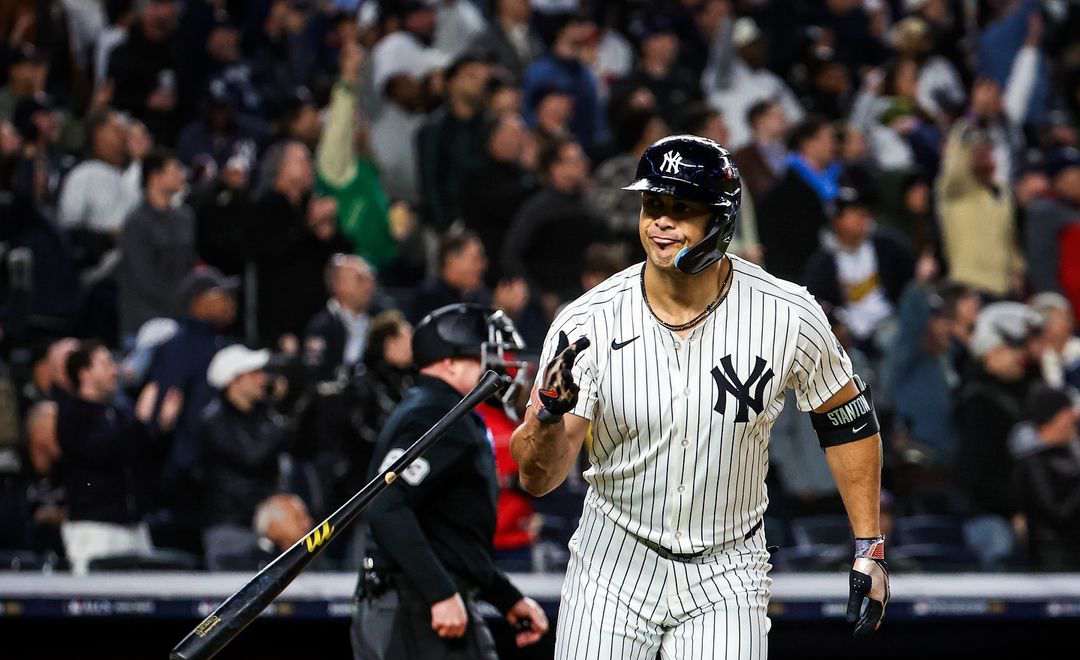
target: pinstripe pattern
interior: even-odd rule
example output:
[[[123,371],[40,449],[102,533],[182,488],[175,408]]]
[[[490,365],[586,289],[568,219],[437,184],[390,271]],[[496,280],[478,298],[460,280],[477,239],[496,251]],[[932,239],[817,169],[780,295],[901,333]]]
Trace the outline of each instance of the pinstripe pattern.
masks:
[[[573,366],[574,377],[581,389],[574,414],[592,421],[593,441],[585,478],[590,485],[582,521],[571,547],[571,560],[560,614],[558,658],[643,657],[651,660],[659,649],[663,658],[763,658],[768,621],[764,611],[768,596],[767,554],[739,546],[755,543],[762,530],[743,540],[761,521],[768,502],[765,484],[769,432],[784,404],[784,391],[793,388],[798,408],[811,411],[851,380],[851,363],[834,337],[821,309],[805,289],[771,276],[758,267],[732,256],[734,270],[730,292],[718,308],[683,338],[657,323],[640,294],[641,263],[615,275],[566,307],[552,324],[540,361],[546,365],[553,357],[559,331],[566,332],[571,341],[584,334],[593,342]],[[638,537],[679,554],[718,552],[717,561],[705,564],[670,563],[633,538]],[[716,375],[711,370],[725,362],[732,368]],[[753,378],[771,370],[772,377]],[[715,648],[711,657],[701,647]]]

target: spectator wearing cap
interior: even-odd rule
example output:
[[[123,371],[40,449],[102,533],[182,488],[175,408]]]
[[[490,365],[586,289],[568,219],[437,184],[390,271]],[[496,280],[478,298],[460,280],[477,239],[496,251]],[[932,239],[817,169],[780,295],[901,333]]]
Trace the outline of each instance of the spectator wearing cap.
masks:
[[[333,197],[311,197],[315,176],[309,152],[299,141],[286,141],[274,146],[263,159],[260,187],[265,191],[257,198],[248,240],[254,257],[258,279],[257,298],[259,338],[266,344],[275,344],[284,335],[300,336],[306,323],[325,304],[326,292],[323,271],[328,259],[336,252],[351,252],[351,245],[337,232],[337,207]]]
[[[67,359],[66,370],[73,385],[73,396],[58,401],[57,436],[60,453],[58,468],[68,499],[68,519],[61,528],[65,548],[74,573],[85,574],[92,559],[112,555],[149,552],[152,548],[149,532],[144,520],[153,483],[152,469],[165,445],[164,434],[171,430],[182,403],[182,395],[175,388],[165,392],[160,407],[153,405],[159,393],[157,385],[148,385],[141,393],[134,412],[116,400],[118,385],[118,368],[107,348],[98,341],[83,341]]]
[[[751,105],[747,111],[746,122],[750,129],[752,138],[747,144],[732,154],[746,185],[743,191],[749,193],[759,205],[785,172],[788,152],[784,141],[788,128],[788,122],[782,105],[777,101],[766,99]]]
[[[206,184],[216,180],[219,173],[231,165],[230,159],[244,160],[244,169],[249,169],[258,145],[267,135],[266,127],[239,111],[237,101],[227,82],[221,79],[215,79],[208,85],[206,97],[201,104],[200,117],[188,123],[180,133],[177,144],[177,155],[184,164],[194,170],[194,184]]]
[[[388,16],[401,24],[401,29],[384,36],[371,52],[372,81],[376,95],[381,101],[371,130],[371,148],[390,200],[403,200],[414,206],[419,203],[419,166],[416,160],[416,137],[427,109],[426,78],[445,66],[447,59],[442,53],[430,47],[434,32],[435,10],[424,2],[410,0],[392,4]]]
[[[175,292],[196,263],[195,240],[195,220],[191,209],[185,205],[175,206],[174,199],[186,186],[186,174],[183,165],[172,152],[159,148],[148,155],[142,164],[143,200],[126,219],[119,244],[122,256],[118,276],[120,291],[120,322],[122,337],[132,337],[146,321],[158,317],[170,317],[176,315]]]
[[[238,554],[241,544],[250,542],[251,530],[259,504],[282,489],[282,477],[278,459],[287,448],[289,437],[285,422],[268,403],[268,393],[272,381],[266,370],[271,358],[268,350],[255,351],[238,344],[221,349],[213,358],[206,373],[206,379],[218,394],[202,412],[199,428],[199,444],[202,449],[199,467],[204,494],[203,539],[208,567],[212,570],[220,570],[219,559],[223,556]]]
[[[1045,571],[1075,571],[1080,569],[1080,561],[1075,550],[1080,539],[1080,436],[1078,432],[1080,409],[1065,390],[1041,386],[1032,391],[1027,403],[1026,420],[1015,428],[1013,449],[1019,452],[1017,466],[1012,476],[1013,495],[1019,512],[1026,517],[1028,538],[1027,547],[1034,568]]]
[[[483,110],[487,99],[486,90],[492,72],[487,55],[482,53],[465,53],[458,57],[446,70],[446,96],[444,104],[432,113],[424,123],[417,136],[417,156],[422,204],[421,217],[426,226],[437,231],[443,231],[453,223],[461,220],[461,194],[464,183],[481,168],[486,130]]]
[[[708,66],[702,76],[702,85],[710,105],[725,113],[729,121],[731,134],[727,149],[738,150],[753,138],[746,118],[748,109],[761,100],[772,99],[780,103],[788,120],[796,123],[802,121],[805,112],[794,94],[784,81],[766,67],[769,56],[769,44],[753,18],[741,17],[728,27],[721,27],[710,50]]]
[[[1012,302],[1000,302],[985,306],[977,319],[970,346],[975,362],[971,373],[966,374],[957,396],[956,420],[958,445],[957,452],[957,480],[977,513],[987,513],[1010,517],[1014,510],[1007,488],[1014,464],[1007,447],[1008,433],[1021,420],[1024,403],[1032,386],[1030,374],[1032,340],[1038,335],[1041,317],[1026,305]]]
[[[589,161],[578,144],[564,138],[546,146],[540,155],[539,169],[543,187],[524,204],[514,219],[506,239],[503,255],[504,272],[522,273],[534,291],[551,300],[565,300],[579,293],[577,286],[581,279],[585,252],[590,244],[604,240],[608,236],[603,219],[594,211],[584,194],[589,178]],[[574,237],[574,241],[551,241],[552,236],[565,235],[569,232]]]
[[[957,444],[954,423],[954,391],[959,378],[949,359],[953,325],[956,321],[936,287],[914,280],[905,289],[897,305],[897,333],[885,354],[884,379],[902,429],[897,435],[905,447],[917,449],[928,464],[942,470],[953,466]]]
[[[1026,224],[1024,233],[1029,282],[1035,291],[1064,291],[1061,275],[1074,269],[1075,265],[1063,263],[1061,245],[1069,234],[1080,232],[1080,150],[1074,147],[1063,147],[1051,153],[1047,159],[1046,168],[1051,184],[1050,194],[1037,196],[1028,203],[1025,209]]]
[[[279,102],[274,120],[274,136],[280,140],[294,140],[301,143],[310,150],[314,150],[319,140],[322,129],[319,109],[310,90],[304,86],[297,86],[289,91]]]
[[[466,302],[487,303],[490,299],[490,293],[484,285],[484,278],[488,265],[488,261],[483,244],[478,236],[469,230],[448,232],[441,239],[437,258],[438,269],[437,274],[426,281],[418,288],[410,309],[409,320],[414,324],[418,323],[431,311],[450,304]]]
[[[198,454],[197,431],[201,412],[213,397],[213,390],[206,380],[206,371],[212,358],[227,343],[226,332],[235,323],[237,310],[236,299],[237,280],[223,277],[215,268],[199,266],[183,279],[177,292],[178,306],[181,311],[176,332],[154,350],[147,376],[147,382],[157,383],[161,390],[176,388],[182,392],[185,404],[178,420],[174,438],[162,477],[162,491],[170,495],[162,501],[163,506],[175,506],[178,492],[174,486],[188,484]]]
[[[177,30],[180,3],[175,0],[150,0],[142,6],[125,42],[115,48],[109,58],[108,75],[113,83],[113,101],[118,107],[131,113],[143,121],[157,139],[166,144],[174,144],[179,127],[181,104],[178,75],[181,67],[179,37]]]
[[[871,341],[881,323],[892,317],[904,287],[913,275],[914,261],[909,248],[902,239],[885,229],[876,227],[872,210],[866,196],[854,188],[842,186],[836,197],[830,231],[824,235],[821,248],[810,257],[802,281],[819,302],[827,302],[835,308],[852,332],[857,345],[875,354]]]
[[[471,46],[472,50],[492,53],[496,63],[508,71],[516,81],[522,80],[527,67],[544,52],[544,45],[538,33],[530,24],[532,9],[528,0],[496,0],[493,19],[484,32],[476,37]]]
[[[599,99],[598,82],[584,60],[586,47],[595,30],[595,25],[583,17],[574,14],[564,15],[555,31],[549,53],[535,60],[526,71],[523,81],[523,89],[526,101],[525,118],[530,125],[536,125],[538,105],[545,90],[560,89],[573,97],[573,108],[569,126],[577,142],[587,151],[605,139],[607,128]]]
[[[823,117],[812,116],[797,126],[793,131],[788,142],[790,150],[784,175],[758,207],[758,231],[765,255],[765,267],[771,274],[794,281],[801,279],[808,260],[819,245],[819,233],[830,223],[827,213],[837,193],[840,168],[835,162],[837,149],[835,129]]]
[[[7,82],[0,90],[0,120],[12,120],[17,103],[22,99],[36,97],[44,93],[49,69],[47,57],[31,44],[24,44],[12,50],[7,69]]]
[[[1015,211],[1011,189],[999,184],[995,176],[996,167],[992,144],[986,133],[962,122],[957,122],[949,135],[944,151],[941,169],[936,182],[936,192],[939,205],[944,253],[950,267],[950,277],[993,297],[1003,297],[1019,289],[1025,261],[1017,245]]]
[[[1074,335],[1075,320],[1073,307],[1063,295],[1055,292],[1043,292],[1032,297],[1028,302],[1029,306],[1042,316],[1041,353],[1039,357],[1042,377],[1043,381],[1052,387],[1063,387],[1067,385],[1080,389],[1080,339]]]
[[[641,203],[638,197],[627,195],[621,189],[625,182],[634,180],[641,155],[648,146],[669,134],[669,123],[655,110],[631,106],[626,108],[616,117],[613,127],[613,133],[619,153],[601,163],[594,174],[594,184],[589,191],[588,198],[600,216],[606,219],[611,235],[634,256],[634,262],[644,258],[639,235],[639,218]]]
[[[897,22],[890,30],[889,40],[902,57],[912,59],[917,65],[916,98],[919,105],[923,108],[937,121],[946,121],[958,114],[966,100],[966,91],[956,67],[945,57],[939,53],[943,45],[936,36],[932,21],[920,15],[911,15]]]
[[[348,43],[342,46],[339,79],[332,91],[325,124],[316,150],[317,190],[334,198],[338,205],[339,226],[343,235],[353,243],[357,253],[377,269],[387,266],[398,254],[398,240],[405,240],[414,228],[410,209],[403,203],[394,206],[394,213],[404,216],[406,226],[396,226],[391,223],[391,205],[368,143],[369,134],[366,119],[360,116],[358,99],[363,53],[356,44]]]
[[[487,255],[501,255],[505,238],[515,214],[536,189],[535,179],[528,168],[529,156],[535,146],[533,138],[517,113],[507,113],[491,120],[486,129],[484,162],[477,174],[463,181],[464,189],[461,196],[461,212],[465,227],[476,233],[482,242]],[[488,283],[492,285],[501,273],[501,263],[488,272]]]

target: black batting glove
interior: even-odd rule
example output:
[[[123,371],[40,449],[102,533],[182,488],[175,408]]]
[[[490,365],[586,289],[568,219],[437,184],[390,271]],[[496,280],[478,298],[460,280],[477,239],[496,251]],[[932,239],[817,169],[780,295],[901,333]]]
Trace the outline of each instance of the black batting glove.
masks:
[[[537,416],[540,422],[546,424],[555,423],[566,413],[572,410],[577,403],[579,388],[573,379],[571,369],[578,354],[590,345],[590,341],[585,337],[580,337],[571,345],[565,333],[560,331],[555,358],[546,366],[538,393],[541,406]]]
[[[884,558],[884,537],[855,539],[856,548],[854,563],[849,575],[850,592],[847,613],[847,622],[855,624],[854,636],[859,637],[868,636],[880,627],[890,595],[888,570]]]

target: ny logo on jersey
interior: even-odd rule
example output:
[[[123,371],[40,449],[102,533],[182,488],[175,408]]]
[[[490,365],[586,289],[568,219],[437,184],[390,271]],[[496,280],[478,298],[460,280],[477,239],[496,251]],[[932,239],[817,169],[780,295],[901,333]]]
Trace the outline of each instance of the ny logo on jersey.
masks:
[[[756,414],[760,414],[764,406],[764,390],[774,376],[772,368],[766,369],[766,360],[757,356],[755,365],[746,381],[742,382],[736,373],[731,360],[731,354],[721,358],[722,373],[719,367],[714,366],[711,373],[718,386],[718,399],[713,409],[721,415],[725,414],[727,394],[731,394],[738,403],[735,422],[748,422],[748,412],[751,407]],[[750,388],[755,388],[752,396]]]
[[[680,173],[680,169],[682,165],[682,156],[677,152],[673,151],[669,151],[664,154],[662,163],[660,167],[660,171],[665,173],[678,175]]]

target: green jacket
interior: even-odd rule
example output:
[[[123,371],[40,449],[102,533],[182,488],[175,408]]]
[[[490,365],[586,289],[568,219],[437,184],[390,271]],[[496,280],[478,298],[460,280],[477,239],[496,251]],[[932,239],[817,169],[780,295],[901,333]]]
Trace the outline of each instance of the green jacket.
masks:
[[[390,232],[388,216],[390,202],[381,184],[377,169],[371,160],[356,154],[354,147],[357,106],[356,90],[338,82],[332,93],[327,122],[316,151],[317,179],[316,191],[320,194],[334,197],[338,204],[339,227],[343,235],[353,243],[355,253],[369,261],[374,268],[378,269],[393,260],[397,253],[397,244]]]

